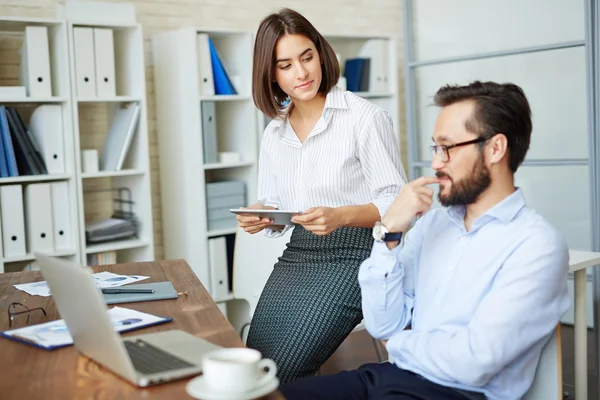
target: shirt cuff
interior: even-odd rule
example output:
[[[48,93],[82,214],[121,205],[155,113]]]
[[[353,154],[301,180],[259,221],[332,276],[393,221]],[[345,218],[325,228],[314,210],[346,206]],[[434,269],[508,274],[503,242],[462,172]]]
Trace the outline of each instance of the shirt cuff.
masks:
[[[396,195],[391,193],[381,194],[381,195],[375,199],[371,201],[377,208],[379,212],[381,218],[383,218],[391,205],[395,201]]]
[[[269,228],[265,228],[263,231],[265,236],[269,238],[277,238],[283,236],[287,231],[293,227],[293,225],[285,225],[283,230],[280,231]]]
[[[390,250],[387,246],[385,242],[381,242],[375,241],[372,249],[370,258],[366,260],[363,263],[362,267],[368,275],[382,279],[392,273],[398,261],[398,255],[401,249],[401,245]]]

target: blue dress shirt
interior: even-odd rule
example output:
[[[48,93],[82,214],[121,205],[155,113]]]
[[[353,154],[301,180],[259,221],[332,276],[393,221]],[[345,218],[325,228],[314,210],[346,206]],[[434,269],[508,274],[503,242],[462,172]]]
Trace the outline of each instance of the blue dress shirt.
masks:
[[[460,206],[433,210],[425,214],[406,235],[403,245],[390,251],[384,243],[375,242],[370,257],[362,263],[359,272],[365,327],[374,338],[388,339],[387,349],[397,367],[415,372],[440,385],[482,392],[490,399],[517,399],[524,395],[532,383],[541,350],[571,303],[566,286],[569,263],[568,249],[562,236],[542,217],[526,206],[522,190],[517,190],[473,222],[471,230],[467,231],[464,224],[465,208]]]

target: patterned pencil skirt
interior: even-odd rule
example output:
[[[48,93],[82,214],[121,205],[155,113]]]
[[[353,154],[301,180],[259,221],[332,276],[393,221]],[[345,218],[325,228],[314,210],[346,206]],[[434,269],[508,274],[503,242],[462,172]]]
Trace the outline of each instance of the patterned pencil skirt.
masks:
[[[287,247],[275,265],[263,291],[252,319],[246,346],[259,350],[265,357],[273,359],[277,365],[279,378],[282,384],[303,377],[313,375],[334,352],[362,319],[361,296],[358,280],[358,270],[362,261],[369,257],[374,242],[369,228],[341,228],[326,236],[317,236],[299,226],[295,226]]]

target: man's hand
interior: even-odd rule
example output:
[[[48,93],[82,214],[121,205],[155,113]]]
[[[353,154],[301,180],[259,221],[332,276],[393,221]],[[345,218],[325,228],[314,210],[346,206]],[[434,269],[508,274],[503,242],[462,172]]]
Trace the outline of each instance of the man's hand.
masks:
[[[435,177],[421,177],[404,185],[393,203],[390,207],[382,220],[382,224],[391,232],[402,232],[406,231],[413,219],[426,213],[430,208],[433,201],[434,189],[425,186],[427,185],[439,183],[439,178]]]
[[[343,219],[341,213],[338,208],[322,207],[314,207],[306,211],[301,215],[292,217],[292,222],[302,225],[306,230],[310,231],[316,235],[327,235],[339,228],[343,225]]]
[[[245,232],[252,234],[258,233],[269,226],[273,222],[268,218],[261,218],[255,215],[249,214],[238,214],[236,218],[239,224],[239,226],[243,228]],[[252,205],[245,208],[250,209],[271,209],[275,210],[275,207],[265,206],[260,203],[256,203]]]

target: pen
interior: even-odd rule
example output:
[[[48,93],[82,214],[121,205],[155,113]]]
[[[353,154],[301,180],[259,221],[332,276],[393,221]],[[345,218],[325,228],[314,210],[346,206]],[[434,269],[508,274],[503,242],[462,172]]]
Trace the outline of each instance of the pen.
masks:
[[[103,294],[127,294],[129,293],[134,294],[154,293],[154,289],[152,289],[130,288],[103,288],[101,289]]]

